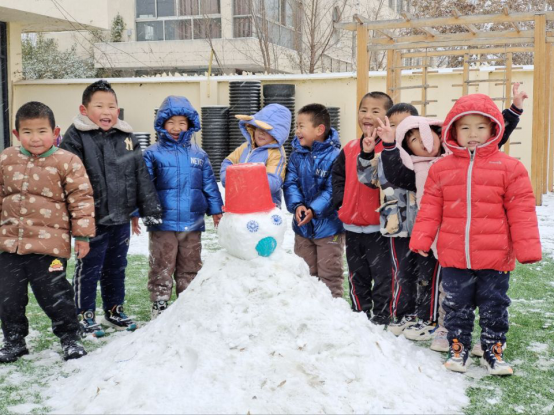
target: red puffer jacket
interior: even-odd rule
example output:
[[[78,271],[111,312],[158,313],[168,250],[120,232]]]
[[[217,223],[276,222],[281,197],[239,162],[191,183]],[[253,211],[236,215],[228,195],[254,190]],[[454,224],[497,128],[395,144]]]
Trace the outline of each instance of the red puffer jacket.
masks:
[[[415,251],[420,250],[429,251],[438,230],[438,258],[441,266],[463,269],[493,269],[499,271],[512,271],[515,266],[515,259],[522,263],[540,262],[542,254],[535,207],[535,200],[527,171],[521,162],[499,151],[497,143],[502,136],[504,125],[502,115],[493,101],[487,95],[473,94],[460,98],[449,113],[443,125],[443,139],[453,154],[438,161],[430,169],[421,205],[411,237],[410,248]],[[491,138],[484,144],[478,146],[473,153],[458,144],[452,135],[455,121],[468,114],[480,114],[490,118],[494,126]]]

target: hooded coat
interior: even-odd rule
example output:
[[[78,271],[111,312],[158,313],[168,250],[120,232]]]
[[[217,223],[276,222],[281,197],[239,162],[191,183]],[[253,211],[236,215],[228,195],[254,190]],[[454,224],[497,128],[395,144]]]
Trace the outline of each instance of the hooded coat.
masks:
[[[292,142],[293,150],[288,164],[286,178],[283,186],[286,205],[289,212],[294,214],[299,206],[303,205],[313,210],[314,218],[307,224],[299,227],[293,219],[293,229],[296,234],[309,239],[319,239],[335,235],[344,232],[342,223],[339,219],[337,211],[333,208],[332,197],[332,165],[339,154],[341,145],[337,131],[331,128],[329,136],[324,142],[315,141],[311,149],[301,146],[297,136]]]
[[[190,142],[194,133],[200,130],[200,122],[198,113],[185,97],[175,96],[169,96],[164,100],[159,108],[155,121],[154,126],[159,138],[158,142],[148,147],[144,152],[144,159],[162,205],[163,211],[162,224],[149,226],[147,231],[173,231],[177,232],[205,230],[204,214],[212,215],[222,213],[223,202],[218,187],[208,156],[197,144]],[[187,131],[181,132],[178,140],[173,139],[164,128],[165,122],[173,116],[186,116],[190,124]]]
[[[443,141],[453,154],[440,159],[430,168],[421,205],[412,234],[410,245],[411,250],[429,251],[438,231],[438,258],[441,266],[463,269],[509,271],[514,270],[516,257],[520,263],[530,263],[540,261],[542,255],[533,192],[527,171],[521,162],[499,151],[498,142],[503,135],[504,125],[502,115],[495,104],[487,95],[473,94],[460,98],[446,117],[443,126]],[[472,151],[459,145],[453,135],[456,121],[468,114],[477,114],[490,118],[493,125],[491,137]]]
[[[292,115],[287,108],[279,104],[269,104],[253,116],[243,115],[237,115],[240,130],[247,141],[232,152],[222,163],[220,173],[221,184],[225,187],[226,173],[227,167],[233,164],[244,163],[265,163],[272,198],[275,204],[280,208],[282,196],[281,189],[285,177],[286,157],[283,146],[290,133]],[[267,131],[276,142],[259,147],[256,146],[253,136],[255,127]]]

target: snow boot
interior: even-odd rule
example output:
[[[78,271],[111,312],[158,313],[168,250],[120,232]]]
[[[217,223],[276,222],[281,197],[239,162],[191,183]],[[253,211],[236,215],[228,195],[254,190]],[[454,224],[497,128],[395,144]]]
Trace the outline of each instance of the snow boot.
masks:
[[[387,330],[397,336],[399,336],[406,329],[411,326],[415,325],[417,322],[417,320],[415,316],[404,316],[400,321],[396,320],[390,323],[388,326]]]
[[[434,334],[434,337],[430,347],[431,350],[439,352],[449,352],[449,345],[447,337],[448,331],[443,327],[438,327]]]
[[[168,308],[168,301],[163,300],[153,301],[151,312],[151,320],[153,320],[159,316],[162,312]]]
[[[437,324],[433,322],[429,321],[419,321],[414,325],[410,326],[404,330],[403,335],[408,339],[416,341],[420,341],[431,340],[433,337],[433,335],[437,328]]]
[[[21,356],[30,354],[29,353],[24,340],[20,341],[5,341],[4,346],[0,350],[0,363],[11,363],[17,361]]]
[[[98,338],[103,337],[105,333],[100,324],[95,321],[95,313],[91,309],[79,314],[78,317],[80,325],[82,337],[86,337],[89,334],[93,334],[91,335]]]
[[[476,343],[472,349],[471,352],[472,355],[478,357],[483,357],[484,352],[482,348],[481,343]],[[505,349],[506,351],[507,343],[504,343],[502,347],[503,349],[502,348],[503,352]]]
[[[447,369],[456,372],[465,373],[471,361],[468,359],[469,355],[468,347],[466,347],[456,339],[453,339],[453,341],[450,345],[450,349],[448,358],[444,365]]]
[[[122,305],[116,305],[110,310],[106,310],[103,319],[102,323],[109,326],[113,327],[117,330],[121,330],[134,331],[137,327],[135,322],[124,313]]]
[[[68,338],[66,339],[61,339],[61,343],[63,354],[63,358],[65,361],[73,359],[78,359],[88,354],[78,339]]]
[[[483,355],[480,360],[481,365],[486,367],[489,374],[493,375],[502,376],[508,376],[513,374],[513,369],[508,363],[503,360],[503,346],[501,342],[497,342],[496,344],[492,344],[484,348]]]

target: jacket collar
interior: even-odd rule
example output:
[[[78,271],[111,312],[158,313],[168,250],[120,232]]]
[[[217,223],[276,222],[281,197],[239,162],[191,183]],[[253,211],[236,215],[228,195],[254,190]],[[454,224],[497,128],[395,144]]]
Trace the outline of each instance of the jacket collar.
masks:
[[[37,156],[31,153],[22,146],[20,146],[20,152],[26,156],[31,157],[45,158],[49,156],[58,150],[58,147],[54,146],[53,145],[50,149],[43,153]]]
[[[101,128],[94,123],[85,115],[79,114],[74,118],[73,123],[76,129],[80,131],[86,132],[91,131],[98,130]],[[125,133],[131,133],[133,132],[132,128],[129,124],[122,120],[118,119],[116,123],[111,129],[117,129]]]

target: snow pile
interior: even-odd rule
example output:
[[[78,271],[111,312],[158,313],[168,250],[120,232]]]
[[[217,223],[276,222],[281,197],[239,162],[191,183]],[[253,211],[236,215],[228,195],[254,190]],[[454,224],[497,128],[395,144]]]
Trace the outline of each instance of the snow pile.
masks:
[[[447,372],[443,367],[441,355],[421,348],[370,324],[364,315],[352,312],[345,300],[332,298],[327,287],[309,274],[305,263],[294,255],[279,251],[270,257],[244,261],[222,251],[209,255],[201,272],[179,299],[160,317],[134,333],[119,338],[88,356],[65,364],[65,372],[50,380],[46,404],[57,413],[418,413],[457,413],[469,400],[465,395],[466,381],[464,377]]]
[[[543,196],[542,202],[542,206],[538,206],[536,209],[537,213],[542,246],[543,252],[552,257],[554,257],[554,194],[550,193]]]

